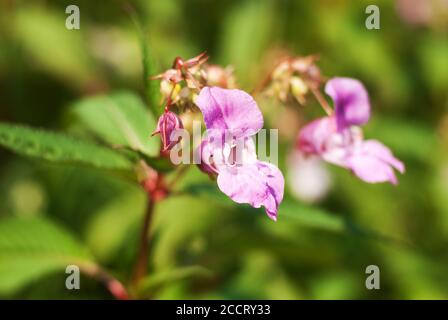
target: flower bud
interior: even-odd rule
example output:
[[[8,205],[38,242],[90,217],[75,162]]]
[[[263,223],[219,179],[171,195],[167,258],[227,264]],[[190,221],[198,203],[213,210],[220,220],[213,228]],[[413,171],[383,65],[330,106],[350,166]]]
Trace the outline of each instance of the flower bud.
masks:
[[[235,77],[233,73],[233,68],[229,67],[224,68],[220,66],[216,65],[206,64],[203,69],[203,75],[206,80],[207,86],[216,86],[224,88],[236,88],[236,81]]]
[[[301,105],[305,104],[305,97],[309,89],[307,85],[300,77],[294,76],[290,79],[291,91],[293,95]]]
[[[178,100],[178,96],[181,89],[181,87],[179,84],[171,82],[167,80],[162,80],[160,83],[160,91],[162,95],[165,99],[170,99],[174,102]]]
[[[283,79],[279,80],[274,80],[267,91],[267,94],[272,97],[274,97],[280,101],[284,103],[287,99],[289,91],[289,85],[288,81],[284,81]]]
[[[286,62],[281,62],[274,70],[271,75],[273,80],[279,80],[289,76],[291,74],[291,70],[289,62],[285,61]]]
[[[173,112],[169,111],[165,111],[160,117],[157,126],[156,131],[151,135],[159,134],[161,135],[162,147],[163,152],[170,150],[180,141],[180,138],[176,140],[172,140],[172,135],[174,131],[179,129],[183,129],[183,125],[181,120],[178,115]]]

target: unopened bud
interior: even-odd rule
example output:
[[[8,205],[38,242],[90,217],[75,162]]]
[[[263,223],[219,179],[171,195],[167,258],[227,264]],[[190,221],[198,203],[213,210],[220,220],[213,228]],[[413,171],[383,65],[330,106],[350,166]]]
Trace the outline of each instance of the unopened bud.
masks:
[[[199,133],[201,134],[201,126],[203,117],[202,113],[189,109],[191,110],[187,110],[180,115],[181,120],[183,125],[183,128],[191,134],[195,133],[194,132],[194,126],[197,126],[198,128]]]
[[[289,62],[285,61],[284,61],[277,66],[272,73],[272,79],[277,80],[284,78],[284,77],[289,75],[291,73],[290,66]]]
[[[290,79],[291,91],[293,95],[301,105],[305,103],[305,96],[307,93],[309,89],[306,83],[299,77],[293,77]]]
[[[236,81],[235,77],[233,73],[233,68],[229,67],[224,68],[220,66],[216,65],[209,65],[204,65],[204,76],[206,80],[207,86],[216,86],[224,88],[236,88]]]
[[[181,87],[179,84],[171,82],[167,80],[162,80],[160,83],[160,91],[162,94],[167,100],[169,97],[172,101],[176,101],[178,97]]]
[[[284,81],[276,80],[278,81],[274,81],[271,86],[270,94],[278,99],[282,102],[286,102],[288,94],[289,86],[288,88],[288,84],[286,81],[286,86]]]
[[[176,131],[174,130],[182,129],[183,125],[181,120],[178,115],[170,111],[165,111],[160,117],[158,122],[156,131],[151,135],[159,134],[161,135],[162,147],[163,152],[170,150],[180,141],[180,137],[176,140],[172,140],[172,134]]]

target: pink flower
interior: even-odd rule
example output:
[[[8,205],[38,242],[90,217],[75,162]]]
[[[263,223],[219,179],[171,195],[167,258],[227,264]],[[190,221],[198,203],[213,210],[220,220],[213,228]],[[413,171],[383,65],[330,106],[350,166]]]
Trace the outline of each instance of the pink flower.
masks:
[[[362,130],[359,126],[368,122],[370,115],[370,105],[367,92],[363,85],[358,80],[347,78],[332,78],[326,85],[325,92],[333,99],[335,106],[335,115],[315,120],[303,128],[298,137],[298,147],[302,152],[319,156],[326,161],[348,169],[361,179],[370,183],[387,182],[398,183],[393,168],[404,174],[405,169],[404,164],[393,156],[392,151],[377,140],[363,140]]]
[[[159,134],[161,135],[162,147],[162,151],[165,152],[173,148],[180,140],[172,140],[172,134],[175,130],[182,129],[183,125],[181,119],[173,112],[169,111],[165,111],[159,118],[156,130],[154,131],[152,135]]]
[[[266,212],[271,219],[276,220],[278,207],[283,198],[284,184],[284,178],[280,171],[275,165],[258,160],[252,136],[256,134],[263,126],[263,117],[256,103],[251,96],[243,91],[235,89],[224,89],[216,87],[203,87],[196,101],[203,115],[207,130],[207,136],[200,145],[201,161],[200,168],[206,173],[217,176],[217,182],[219,189],[237,203],[247,203],[256,208],[264,206]]]

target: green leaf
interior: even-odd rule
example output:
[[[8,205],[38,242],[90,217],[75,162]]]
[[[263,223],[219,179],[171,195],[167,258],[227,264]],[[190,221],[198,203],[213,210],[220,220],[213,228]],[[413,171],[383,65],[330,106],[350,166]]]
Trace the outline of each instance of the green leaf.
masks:
[[[66,16],[62,7],[56,11],[46,7],[39,8],[35,6],[28,6],[26,7],[16,8],[11,32],[20,43],[33,61],[32,65],[34,65],[58,77],[71,85],[77,85],[81,87],[88,81],[95,77],[95,70],[87,53],[86,46],[86,42],[79,31],[66,29],[65,24]]]
[[[221,46],[221,60],[232,64],[238,72],[238,76],[239,82],[246,84],[256,80],[257,75],[254,71],[260,66],[254,61],[259,61],[263,54],[264,50],[268,48],[270,39],[275,29],[275,19],[276,13],[273,6],[273,1],[247,1],[236,7],[225,16],[223,23],[223,30]]]
[[[389,242],[393,242],[397,244],[405,244],[402,240],[396,239],[389,236],[383,235],[367,227],[361,226],[345,217],[335,213],[316,207],[309,206],[287,198],[285,198],[279,207],[278,218],[294,222],[302,226],[340,233],[344,233]],[[234,206],[238,206],[242,209],[251,210],[263,210],[261,209],[254,209],[248,206],[235,203],[219,191],[216,186],[209,184],[198,184],[188,185],[184,190],[185,193],[215,201],[223,205]]]
[[[320,208],[307,205],[292,200],[286,199],[281,203],[279,210],[279,219],[283,217],[284,218],[298,223],[303,226],[341,233],[345,233],[385,240],[389,240],[387,236],[380,235],[373,231],[363,226],[361,226],[352,221],[347,218],[335,213]]]
[[[89,165],[98,168],[117,170],[128,170],[132,169],[132,164],[125,156],[114,150],[85,141],[76,139],[67,135],[30,128],[22,126],[0,123],[0,145],[5,147],[19,154],[35,157],[54,162],[73,164],[78,164]]]
[[[149,157],[144,154],[140,152],[137,152],[138,156],[144,160],[151,167],[159,172],[166,173],[172,171],[177,168],[176,167],[171,161],[169,158],[161,157]]]
[[[86,229],[86,243],[100,262],[110,262],[111,258],[116,254],[134,225],[139,223],[142,216],[145,210],[147,195],[139,190],[136,192],[131,192],[116,198],[94,214]]]
[[[361,237],[368,239],[380,241],[386,243],[402,246],[406,246],[411,245],[403,239],[400,239],[393,236],[383,234],[366,226],[361,225],[347,217],[342,216],[339,214],[322,209],[317,207],[306,205],[290,199],[285,199],[281,204],[279,208],[279,219],[283,218],[289,221],[298,223],[304,226],[314,228]]]
[[[171,282],[178,282],[185,279],[196,277],[209,277],[213,274],[207,269],[203,267],[199,266],[189,266],[187,267],[182,267],[171,270],[156,273],[148,276],[142,279],[138,287],[138,291],[140,295],[144,295],[153,290],[163,285],[167,284]]]
[[[88,128],[99,137],[105,141],[115,146],[126,147],[144,154],[150,157],[154,157],[158,155],[160,148],[160,139],[157,137],[149,137],[156,127],[156,122],[153,116],[147,112],[143,103],[140,98],[129,92],[118,92],[110,95],[100,95],[84,99],[74,105],[73,109],[75,113]]]
[[[440,156],[437,134],[434,129],[417,121],[404,120],[396,118],[376,116],[366,128],[366,137],[373,137],[384,143],[393,150],[393,152],[417,159],[423,162],[431,163]]]
[[[418,48],[421,71],[424,77],[426,83],[430,84],[431,89],[439,90],[442,92],[446,92],[446,83],[448,83],[448,59],[446,58],[448,54],[448,43],[445,36],[440,36],[435,33],[430,33],[421,40],[422,44]]]
[[[42,277],[54,272],[65,273],[65,269],[68,265],[87,266],[94,266],[93,258],[83,245],[78,242],[72,235],[60,227],[44,219],[30,219],[8,218],[0,221],[0,293],[9,294],[13,293],[28,284]]]
[[[147,28],[143,24],[139,18],[137,14],[132,12],[131,15],[133,21],[137,29],[142,59],[142,66],[143,72],[142,74],[146,97],[151,111],[155,117],[158,117],[160,113],[157,108],[159,104],[160,99],[159,88],[159,83],[160,82],[148,79],[152,76],[156,75],[156,67],[155,60],[150,49],[148,45],[147,36]]]
[[[279,212],[279,218],[291,219],[301,224],[309,227],[322,229],[330,231],[339,232],[349,231],[348,223],[340,216],[326,211],[317,207],[313,207],[292,201],[285,201],[280,205]]]

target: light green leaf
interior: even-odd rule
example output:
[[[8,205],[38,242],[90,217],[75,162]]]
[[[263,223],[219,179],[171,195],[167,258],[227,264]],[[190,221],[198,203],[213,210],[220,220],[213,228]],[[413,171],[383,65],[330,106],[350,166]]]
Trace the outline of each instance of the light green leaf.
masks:
[[[447,57],[448,53],[448,41],[446,40],[446,36],[438,36],[431,33],[421,40],[422,43],[418,47],[419,56],[421,72],[425,78],[426,83],[430,84],[430,88],[433,90],[439,90],[442,92],[446,92],[446,85],[448,82],[448,61]]]
[[[65,26],[66,15],[62,6],[56,11],[46,8],[40,8],[33,6],[18,8],[13,20],[12,33],[20,43],[31,58],[36,66],[50,73],[71,84],[82,86],[94,77],[95,71],[87,54],[85,42],[79,30],[69,30]]]
[[[0,123],[0,145],[20,154],[35,157],[54,162],[73,164],[79,164],[88,165],[99,168],[115,170],[128,170],[132,169],[132,164],[126,157],[114,150],[81,140],[62,134],[39,130],[21,126]]]
[[[92,219],[89,223],[86,232],[86,241],[89,247],[98,259],[102,262],[110,262],[110,260],[120,247],[128,234],[132,229],[133,225],[138,223],[145,210],[146,202],[146,194],[139,191],[129,193],[119,197],[95,213]]]
[[[423,162],[431,163],[440,156],[437,134],[433,128],[416,121],[404,120],[396,118],[376,116],[366,128],[366,137],[369,138],[371,137],[379,140],[391,148],[394,153],[414,158]]]
[[[279,219],[284,219],[288,221],[297,223],[303,226],[325,230],[364,238],[401,246],[406,246],[410,245],[406,240],[383,234],[367,226],[359,224],[358,222],[351,219],[318,207],[306,205],[290,199],[285,199],[281,204],[279,208]]]
[[[129,92],[118,92],[110,95],[101,95],[87,98],[75,104],[73,108],[74,112],[89,129],[102,139],[109,143],[118,147],[127,147],[151,157],[158,156],[160,145],[160,139],[157,137],[149,137],[156,127],[156,122],[153,116],[146,110],[144,105],[140,98]]]
[[[279,208],[279,219],[283,218],[292,220],[303,225],[314,228],[318,228],[330,231],[338,232],[342,232],[350,230],[349,225],[341,216],[326,211],[317,207],[313,207],[292,201],[284,201]]]
[[[237,71],[239,82],[246,84],[251,82],[248,80],[256,80],[257,75],[256,70],[260,66],[255,62],[260,60],[264,50],[268,47],[270,38],[275,29],[274,23],[276,13],[274,9],[272,1],[247,1],[237,6],[226,16],[224,20],[222,40],[220,49],[222,60],[233,65]]]
[[[65,273],[65,269],[68,265],[89,266],[94,266],[93,258],[89,253],[73,236],[63,229],[48,221],[43,219],[30,219],[9,218],[0,221],[0,293],[4,293],[9,294],[38,279],[53,272]]]

